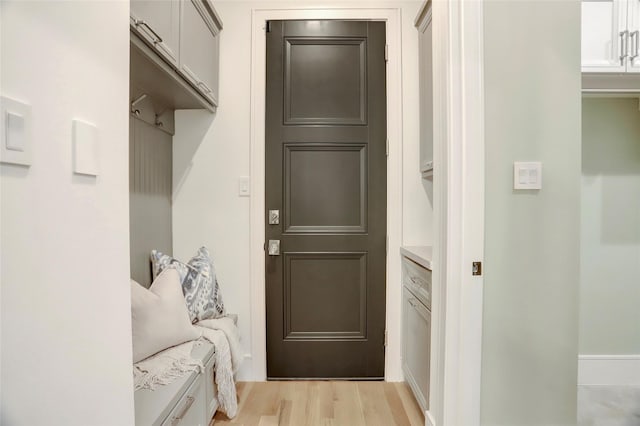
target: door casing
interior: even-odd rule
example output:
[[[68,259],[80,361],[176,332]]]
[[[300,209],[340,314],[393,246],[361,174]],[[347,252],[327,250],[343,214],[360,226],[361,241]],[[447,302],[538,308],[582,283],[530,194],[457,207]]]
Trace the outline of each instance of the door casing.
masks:
[[[385,381],[403,381],[400,358],[401,320],[400,316],[401,296],[400,278],[401,274],[399,249],[402,237],[402,87],[401,52],[401,8],[383,8],[303,9],[254,9],[252,16],[252,71],[251,110],[251,182],[252,193],[250,201],[251,305],[251,332],[252,380],[266,380],[266,333],[264,237],[265,233],[264,217],[265,201],[265,71],[266,61],[265,28],[267,20],[302,20],[306,19],[325,20],[369,20],[386,22],[387,44],[389,48],[389,60],[387,64],[387,133],[389,140],[389,154],[387,160],[387,230],[388,238],[386,306],[387,343],[385,357]]]
[[[447,315],[435,311],[432,326],[438,335],[432,338],[432,360],[437,359],[431,375],[431,382],[436,387],[430,398],[431,412],[426,412],[425,423],[430,426],[447,424],[458,419],[469,425],[480,425],[480,382],[482,323],[482,297],[483,277],[471,277],[468,261],[483,260],[484,232],[484,163],[483,2],[460,2],[444,0],[433,3],[434,37],[442,40],[433,55],[440,64],[434,72],[434,85],[442,85],[441,90],[434,92],[434,107],[441,109],[444,118],[434,136],[434,160],[440,161],[443,167],[434,171],[434,178],[442,182],[441,190],[434,197],[434,220],[435,242],[440,247],[434,254],[434,268],[442,268],[434,274],[434,304],[439,299],[446,304]],[[387,335],[385,381],[401,381],[400,348],[400,309],[401,297],[399,249],[402,241],[402,66],[401,62],[402,10],[396,7],[367,8],[351,7],[327,9],[284,6],[280,9],[252,8],[251,83],[251,187],[253,191],[250,202],[251,340],[252,368],[250,374],[253,380],[266,380],[265,286],[263,245],[264,241],[265,77],[266,50],[264,29],[267,20],[333,19],[346,20],[381,20],[387,23],[387,43],[389,47],[389,60],[387,64],[387,120],[389,143],[389,155],[387,161],[387,219],[388,245],[387,268]],[[454,239],[458,242],[453,247],[445,243]],[[449,213],[455,216],[448,221]]]

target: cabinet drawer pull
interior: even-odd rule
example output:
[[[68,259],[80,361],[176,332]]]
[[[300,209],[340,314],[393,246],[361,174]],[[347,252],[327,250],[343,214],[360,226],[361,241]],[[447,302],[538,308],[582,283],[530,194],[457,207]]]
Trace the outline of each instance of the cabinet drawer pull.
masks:
[[[205,92],[207,93],[211,93],[212,91],[204,82],[200,81],[198,82],[198,86],[202,87]]]
[[[637,31],[632,32],[630,36],[632,42],[633,41],[634,42],[633,47],[634,45],[634,51],[633,49],[634,54],[630,58],[632,61],[636,59],[640,54],[639,50],[640,38],[640,30],[635,30]]]
[[[145,27],[152,33],[155,38],[154,44],[155,43],[162,43],[163,39],[155,32],[151,26],[143,20],[137,20],[136,18],[135,23],[136,27],[140,26],[144,26]]]
[[[408,301],[409,303],[415,310],[425,321],[430,322],[430,311],[421,304],[423,303],[418,303],[416,299],[414,298],[409,298]]]
[[[619,33],[620,38],[621,52],[620,59],[621,65],[624,65],[624,60],[629,56],[628,51],[629,36],[629,32],[628,30],[624,30]]]
[[[179,415],[172,418],[171,425],[173,426],[177,426],[181,421],[188,411],[194,402],[195,398],[191,396],[190,396],[186,398],[186,402],[185,406],[182,411]]]

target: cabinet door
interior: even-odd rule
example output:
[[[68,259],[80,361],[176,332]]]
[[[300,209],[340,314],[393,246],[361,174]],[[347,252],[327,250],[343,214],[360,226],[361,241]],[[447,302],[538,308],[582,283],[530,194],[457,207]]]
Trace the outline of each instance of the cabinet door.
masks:
[[[403,368],[406,379],[413,391],[417,401],[425,412],[429,406],[429,401],[431,330],[431,313],[410,291],[404,288],[403,293]]]
[[[425,19],[425,23],[419,28],[419,59],[420,63],[419,67],[420,107],[420,171],[424,173],[433,169],[433,74],[432,31],[431,18],[430,14]]]
[[[130,23],[132,28],[146,41],[151,44],[162,57],[170,63],[177,67],[178,63],[179,35],[179,22],[180,4],[179,0],[166,0],[162,1],[140,0],[131,0],[130,5]]]
[[[582,72],[625,72],[627,61],[625,57],[627,44],[627,0],[591,0],[582,2]]]
[[[628,16],[627,18],[629,34],[629,61],[627,69],[628,72],[640,73],[640,0],[629,0],[628,5]]]
[[[181,42],[180,69],[191,84],[217,107],[218,101],[218,75],[219,53],[219,30],[214,26],[213,22],[205,11],[205,7],[200,0],[184,0],[182,4],[181,27]]]

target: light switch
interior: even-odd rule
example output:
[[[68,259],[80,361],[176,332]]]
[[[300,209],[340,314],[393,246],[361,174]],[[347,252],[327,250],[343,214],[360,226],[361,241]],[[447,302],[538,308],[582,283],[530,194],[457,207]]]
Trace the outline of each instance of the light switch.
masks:
[[[27,166],[31,165],[31,109],[30,105],[5,97],[0,97],[2,125],[0,151],[0,161],[4,163],[23,165]]]
[[[517,190],[534,189],[538,190],[542,188],[542,177],[541,162],[514,162],[514,184],[513,188]]]
[[[24,152],[25,144],[25,120],[23,116],[13,112],[7,111],[6,124],[6,149],[14,151]]]
[[[241,176],[239,179],[239,196],[243,197],[247,197],[250,196],[250,180],[248,176]]]
[[[72,124],[73,142],[73,172],[77,174],[96,176],[99,174],[99,149],[98,130],[94,125],[78,120],[73,120]]]
[[[518,169],[518,183],[521,185],[525,185],[528,183],[529,175],[528,170],[524,169],[520,169],[519,171]]]

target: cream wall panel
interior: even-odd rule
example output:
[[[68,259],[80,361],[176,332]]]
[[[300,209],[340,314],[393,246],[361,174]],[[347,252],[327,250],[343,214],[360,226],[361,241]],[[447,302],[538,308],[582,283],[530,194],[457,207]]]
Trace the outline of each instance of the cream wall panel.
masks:
[[[9,425],[131,425],[134,421],[131,345],[128,222],[128,142],[129,2],[85,2],[1,1],[1,74],[0,89],[3,95],[22,100],[32,106],[33,161],[30,168],[0,165],[0,194],[1,364],[2,407],[0,423]],[[72,119],[94,123],[98,134],[100,173],[97,177],[72,174]]]
[[[484,1],[485,27],[485,124],[486,158],[485,265],[481,405],[481,425],[569,425],[576,423],[576,395],[578,346],[581,120],[580,49],[580,1],[540,1]],[[541,190],[513,191],[513,161],[542,161],[543,185]]]

